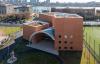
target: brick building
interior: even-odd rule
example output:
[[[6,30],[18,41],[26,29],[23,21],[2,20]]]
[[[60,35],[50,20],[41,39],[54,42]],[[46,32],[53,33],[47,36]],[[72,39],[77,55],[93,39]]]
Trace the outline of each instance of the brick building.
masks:
[[[39,30],[39,31],[40,32],[40,31],[45,33],[47,33],[43,35],[45,35],[49,36],[53,41],[53,45],[55,50],[60,51],[58,50],[63,51],[82,51],[83,37],[83,18],[81,16],[74,14],[63,13],[55,12],[51,12],[47,13],[43,13],[39,14],[39,19],[44,21],[45,22],[46,22],[50,25],[44,29]],[[27,35],[29,36],[28,38],[33,37],[31,39],[38,40],[40,37],[39,41],[40,40],[43,40],[41,37],[40,33],[38,33],[37,35],[39,36],[37,37],[35,35],[31,36],[33,34],[38,31],[34,31],[35,29],[31,30],[29,30],[32,28],[26,27],[30,25],[28,23],[28,25],[24,25],[23,29],[24,33],[23,31],[24,34],[23,33],[24,38],[27,38],[26,34]],[[51,26],[53,29],[53,30],[50,28]],[[31,34],[28,34],[29,31]],[[39,29],[39,25],[38,27],[37,29]],[[34,41],[32,40],[30,41],[33,41],[34,44]],[[33,32],[32,34],[32,32],[31,31],[33,31]],[[35,26],[34,24],[33,26]],[[52,37],[53,35],[53,39]],[[33,38],[35,37],[35,39]],[[47,30],[49,31],[46,31]]]
[[[23,37],[24,39],[29,40],[30,36],[30,34],[31,36],[33,32],[37,32],[47,28],[49,27],[49,24],[45,22],[39,21],[33,21],[35,22],[24,23],[23,28],[23,35],[24,33]],[[27,33],[27,34],[26,35],[26,33]]]

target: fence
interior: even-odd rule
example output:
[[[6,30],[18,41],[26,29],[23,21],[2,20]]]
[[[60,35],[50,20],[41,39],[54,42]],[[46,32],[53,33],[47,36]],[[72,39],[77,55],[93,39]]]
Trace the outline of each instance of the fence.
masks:
[[[100,31],[100,28],[98,27],[88,27],[90,28],[85,28],[84,31],[85,31],[84,34],[84,42],[85,46],[89,51],[97,62],[100,63],[100,33],[99,35]],[[90,61],[91,61],[91,60],[90,59]],[[95,63],[94,62],[94,64],[95,64]]]

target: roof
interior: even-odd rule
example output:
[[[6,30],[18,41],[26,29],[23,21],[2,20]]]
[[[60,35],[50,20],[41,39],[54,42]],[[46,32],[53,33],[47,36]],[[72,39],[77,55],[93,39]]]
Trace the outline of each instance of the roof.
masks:
[[[70,17],[82,17],[76,14],[62,13],[56,12],[54,15],[54,16],[59,17],[67,17],[65,18]]]
[[[49,12],[45,13],[40,13],[42,14],[50,16],[53,16],[57,18],[70,18],[68,17],[73,18],[82,18],[82,17],[76,14],[65,13],[59,12]]]
[[[35,37],[33,36],[37,35],[41,33],[45,33],[44,34],[49,36],[49,38],[50,36],[52,40],[55,40],[54,35],[54,30],[51,26],[50,28],[48,28],[38,32],[33,32],[33,33],[30,37],[29,41],[31,41],[32,37]]]
[[[22,8],[29,8],[33,6],[29,5],[23,5],[21,6],[15,6],[15,9]]]
[[[42,32],[47,34],[49,36],[54,40],[54,30],[51,26],[50,28],[43,30],[42,31]]]
[[[31,22],[24,23],[24,25],[34,26],[35,25],[44,25],[49,23],[47,22],[45,22],[41,20],[34,20]]]

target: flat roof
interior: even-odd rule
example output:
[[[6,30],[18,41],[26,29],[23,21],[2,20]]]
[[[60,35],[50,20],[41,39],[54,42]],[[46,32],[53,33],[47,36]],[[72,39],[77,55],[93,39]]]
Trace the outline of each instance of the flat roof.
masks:
[[[72,17],[74,18],[75,17],[82,17],[76,14],[72,14],[66,13],[57,13],[53,16],[61,18],[59,17],[67,17],[65,18],[69,17],[73,18]]]
[[[57,12],[49,12],[47,13],[43,13],[41,14],[53,16],[57,18],[84,18],[76,14],[65,13]]]
[[[20,8],[24,8],[22,7],[26,8],[33,7],[30,5],[22,5],[20,6],[15,6],[15,9]]]

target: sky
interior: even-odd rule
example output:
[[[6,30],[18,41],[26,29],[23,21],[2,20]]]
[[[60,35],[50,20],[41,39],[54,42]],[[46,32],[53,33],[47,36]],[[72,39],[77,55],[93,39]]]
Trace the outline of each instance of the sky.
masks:
[[[83,2],[81,3],[89,2],[93,1],[100,2],[100,0],[49,0],[52,2],[63,2],[61,3],[66,2],[81,2],[79,3]],[[46,1],[44,0],[39,0],[42,1]],[[30,0],[28,0],[28,1],[29,1]]]

